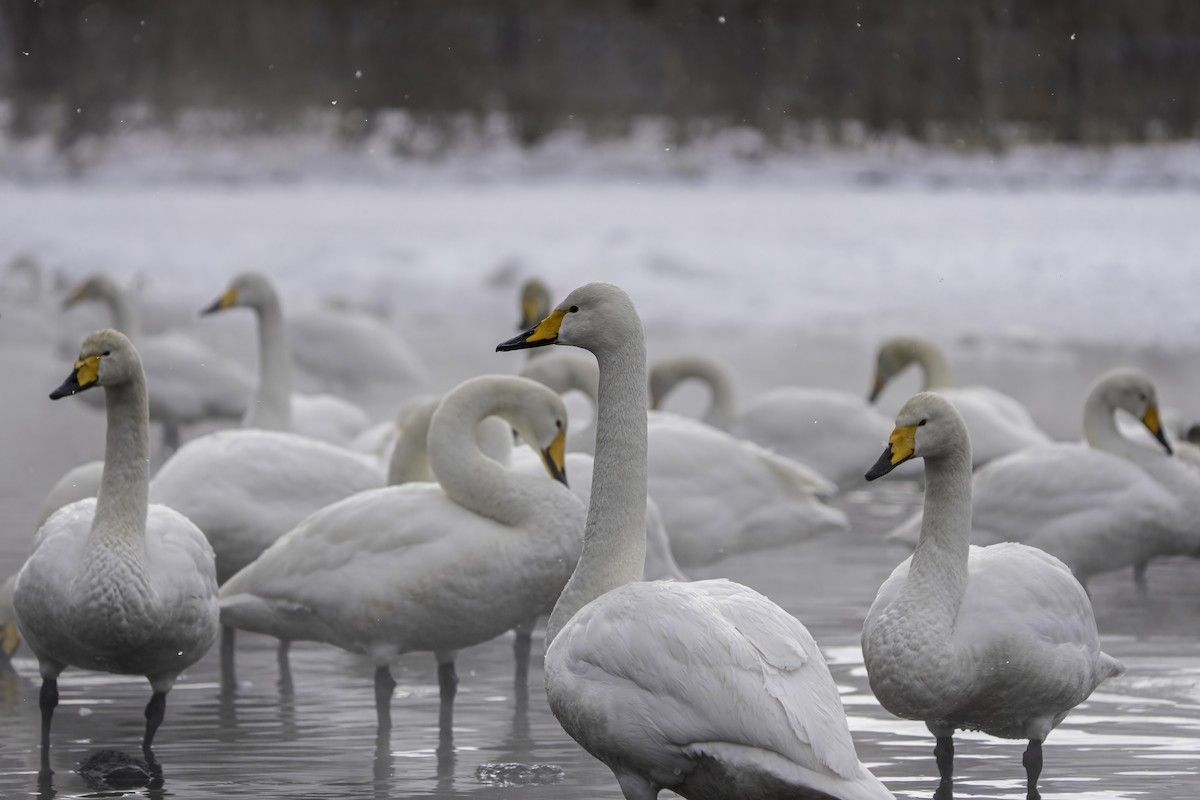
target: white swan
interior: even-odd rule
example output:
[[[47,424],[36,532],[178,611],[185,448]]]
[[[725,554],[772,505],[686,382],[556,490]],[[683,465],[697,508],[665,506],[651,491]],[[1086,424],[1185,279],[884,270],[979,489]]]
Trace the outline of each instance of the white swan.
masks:
[[[975,729],[998,737],[1030,740],[1023,761],[1027,772],[1028,798],[1038,798],[1037,782],[1042,766],[1041,743],[1049,733],[1106,678],[1122,674],[1124,666],[1101,650],[1092,608],[1085,591],[1062,562],[1036,548],[1011,543],[982,548],[969,546],[971,526],[971,444],[963,417],[949,401],[932,392],[912,396],[899,413],[888,447],[866,476],[872,481],[909,458],[924,458],[926,476],[925,517],[915,555],[900,564],[881,587],[863,625],[862,646],[871,689],[884,708],[897,716],[923,721],[938,740],[935,752],[941,780],[936,797],[952,797],[954,729]]]
[[[1030,447],[997,459],[978,470],[972,482],[972,542],[982,546],[1010,540],[1039,548],[1064,561],[1083,586],[1094,575],[1135,565],[1140,583],[1144,564],[1154,557],[1195,553],[1200,547],[1200,470],[1173,457],[1159,420],[1157,396],[1150,378],[1133,369],[1116,369],[1102,375],[1093,385],[1084,404],[1083,425],[1086,444],[1059,443]],[[1124,437],[1116,422],[1117,409],[1133,414],[1157,441],[1156,450]],[[919,537],[922,516],[920,512],[889,534],[889,538],[915,544]]]
[[[548,622],[545,664],[547,693],[554,715],[577,742],[612,769],[627,800],[651,800],[664,787],[692,800],[818,796],[854,800],[893,798],[890,792],[858,761],[836,688],[814,640],[797,620],[751,589],[723,580],[694,582],[637,582],[644,562],[647,455],[645,350],[641,323],[628,295],[612,284],[592,283],[575,290],[539,325],[497,347],[506,350],[559,343],[583,347],[595,353],[601,371],[594,477],[582,555]]]
[[[956,387],[952,385],[949,367],[940,349],[931,342],[917,337],[896,337],[887,341],[880,347],[869,400],[874,404],[890,380],[911,364],[917,364],[924,376],[923,390],[934,390],[952,402],[963,417],[971,437],[974,466],[978,467],[996,458],[1029,446],[1050,443],[1050,437],[1038,427],[1027,410],[1019,401],[994,389],[982,386]]]
[[[291,355],[297,365],[310,374],[323,380],[327,386],[352,393],[380,386],[410,388],[426,380],[426,370],[411,347],[388,326],[376,318],[349,308],[325,307],[296,308],[290,312],[287,324],[292,344]]]
[[[148,402],[145,380],[136,350],[125,336],[108,329],[89,335],[83,342],[72,374],[50,397],[56,399],[98,386],[106,387],[107,425],[104,474],[98,498],[79,501],[59,510],[39,529],[32,554],[17,575],[13,601],[21,634],[38,659],[43,682],[39,702],[42,715],[42,771],[48,773],[50,720],[58,700],[57,677],[68,666],[148,677],[154,694],[147,706],[143,749],[148,752],[164,715],[166,695],[181,672],[205,655],[218,633],[214,555],[200,530],[179,512],[160,505],[148,505]]]
[[[430,463],[440,485],[413,483],[357,494],[311,515],[221,588],[222,623],[283,638],[323,641],[369,657],[374,663],[378,721],[381,731],[390,727],[390,700],[395,685],[388,664],[407,651],[434,651],[438,662],[444,728],[457,684],[453,663],[456,650],[487,641],[526,621],[548,606],[562,589],[578,556],[585,513],[581,502],[565,487],[541,475],[533,477],[512,472],[482,454],[475,441],[475,425],[489,415],[500,415],[538,449],[549,473],[563,481],[566,413],[559,396],[536,383],[512,376],[483,376],[466,381],[446,396],[433,416],[428,436]]]
[[[651,408],[658,408],[674,388],[690,379],[699,380],[709,389],[711,400],[703,421],[812,468],[844,490],[861,486],[863,482],[861,464],[878,450],[891,428],[890,421],[862,398],[847,392],[809,387],[783,387],[770,390],[751,400],[739,414],[736,408],[734,379],[728,367],[714,358],[701,355],[687,355],[661,360],[650,371]]]
[[[369,420],[365,412],[353,403],[328,394],[308,395],[293,393],[287,330],[278,296],[269,280],[259,273],[245,272],[235,277],[223,294],[200,313],[204,315],[235,307],[250,307],[256,315],[259,341],[259,382],[253,398],[242,420],[242,427],[293,432],[339,445],[346,445],[368,426]],[[343,360],[358,355],[354,350],[345,350],[337,358]],[[316,344],[318,340],[305,338],[304,342]]]
[[[824,534],[848,530],[845,513],[826,504],[823,499],[837,492],[835,486],[809,467],[702,423],[672,413],[652,412],[648,416],[649,456],[649,493],[657,502],[675,559],[685,568],[702,567],[733,555],[798,542]],[[596,404],[600,372],[594,359],[584,354],[558,353],[526,363],[521,372],[558,390],[579,389]],[[588,452],[594,450],[597,428],[594,424],[585,430],[586,443],[572,436],[568,443]]]
[[[190,337],[179,333],[167,333],[150,336],[143,336],[139,317],[132,301],[124,290],[106,275],[94,274],[76,286],[65,299],[65,308],[86,300],[100,301],[108,307],[114,328],[125,334],[137,347],[145,373],[150,397],[150,419],[163,423],[163,446],[170,451],[179,447],[181,426],[209,419],[239,419],[245,413],[252,391],[252,379],[240,366]]]

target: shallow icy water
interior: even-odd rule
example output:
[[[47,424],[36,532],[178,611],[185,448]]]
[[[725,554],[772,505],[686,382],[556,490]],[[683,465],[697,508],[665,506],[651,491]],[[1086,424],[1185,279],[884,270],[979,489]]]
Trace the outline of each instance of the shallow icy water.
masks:
[[[852,201],[862,230],[804,222],[831,265],[867,246],[874,269],[843,275],[835,268],[807,272],[823,294],[800,298],[804,312],[825,308],[819,324],[786,328],[778,310],[807,279],[770,291],[786,262],[777,253],[808,246],[780,212],[757,216],[751,233],[775,271],[717,279],[714,263],[739,247],[739,225],[755,216],[754,194],[738,195],[709,220],[728,214],[727,227],[690,240],[691,219],[638,226],[653,203],[638,190],[633,208],[596,221],[571,211],[529,228],[519,213],[492,220],[482,239],[462,234],[462,222],[420,231],[421,212],[432,218],[462,199],[481,218],[510,204],[470,192],[439,193],[428,210],[411,207],[419,219],[398,233],[376,205],[377,191],[349,192],[353,213],[329,223],[352,258],[345,279],[369,287],[372,271],[393,257],[401,267],[378,283],[383,290],[419,272],[423,295],[405,298],[409,325],[397,322],[421,348],[433,373],[432,390],[480,370],[514,371],[515,359],[490,352],[509,334],[514,279],[495,268],[529,233],[534,265],[552,268],[558,256],[569,258],[552,276],[558,290],[596,261],[629,256],[619,279],[635,281],[646,303],[669,301],[646,317],[651,354],[704,348],[734,359],[754,388],[778,383],[822,383],[862,391],[869,377],[868,351],[880,327],[898,328],[918,291],[884,275],[867,301],[847,294],[887,266],[905,274],[932,242],[935,260],[948,265],[965,253],[987,250],[982,261],[1032,280],[1041,259],[1078,256],[1077,243],[1092,270],[1111,265],[1104,291],[1070,305],[1070,287],[1087,270],[1065,279],[1061,274],[1031,293],[1060,335],[1076,323],[1085,345],[1021,334],[1030,319],[1016,319],[1007,341],[969,337],[1019,306],[1024,291],[988,294],[1004,281],[981,271],[961,273],[961,285],[937,299],[942,319],[919,318],[928,329],[948,320],[955,336],[950,355],[968,379],[987,380],[1028,401],[1035,416],[1055,435],[1076,437],[1082,390],[1102,369],[1128,362],[1152,372],[1166,404],[1188,408],[1198,389],[1183,312],[1195,302],[1175,254],[1197,251],[1192,198],[1154,197],[1128,203],[1112,197],[834,197],[831,211],[814,200],[804,210],[837,218],[837,202]],[[531,673],[525,710],[512,687],[511,638],[463,651],[452,748],[439,748],[437,685],[432,657],[412,654],[394,669],[398,683],[390,738],[379,743],[375,731],[370,667],[352,656],[317,645],[296,645],[292,651],[295,696],[285,697],[277,686],[273,642],[241,637],[237,697],[221,696],[215,650],[185,674],[170,695],[156,750],[164,783],[147,795],[189,797],[473,797],[620,798],[612,774],[565,737],[541,693],[541,670]],[[1181,560],[1152,565],[1149,597],[1138,597],[1128,573],[1100,576],[1091,585],[1105,649],[1127,663],[1127,676],[1108,682],[1046,741],[1043,798],[1191,800],[1200,791],[1200,563]],[[178,255],[166,274],[191,312],[212,299],[233,272],[249,266],[285,272],[289,257],[313,271],[326,231],[315,193],[265,221],[247,215],[253,205],[287,206],[289,189],[237,196],[231,207],[220,192],[53,191],[39,197],[64,214],[64,222],[26,204],[1,230],[16,247],[46,245],[77,272],[92,252],[103,266]],[[860,756],[899,797],[930,797],[936,784],[931,738],[921,724],[894,719],[870,695],[856,636],[875,589],[906,553],[879,540],[919,500],[915,488],[894,481],[837,501],[850,512],[854,529],[846,535],[719,563],[694,577],[728,576],[762,591],[805,622],[821,644],[841,689]],[[103,417],[68,399],[55,405],[44,399],[70,368],[70,358],[47,350],[0,348],[0,406],[7,416],[0,450],[0,576],[18,568],[47,488],[68,466],[101,455]],[[100,796],[71,770],[93,750],[112,747],[136,755],[148,693],[144,680],[67,671],[54,729],[55,776],[41,796]],[[37,667],[26,649],[0,683],[0,798],[37,795]],[[956,755],[957,797],[1024,798],[1023,744],[960,733]],[[480,781],[475,770],[486,763],[551,764],[563,771],[560,782],[511,788]],[[1132,293],[1132,275],[1160,258],[1170,287],[1159,298]],[[731,296],[721,322],[701,330],[686,312],[713,297]],[[1121,331],[1151,331],[1147,338],[1120,345],[1089,327],[1111,316]],[[996,213],[1023,234],[995,248],[984,235]],[[767,302],[776,311],[750,329],[740,315]],[[309,279],[331,291],[330,271],[288,276],[290,287]],[[712,241],[728,239],[727,251],[706,260],[698,256]],[[469,286],[466,310],[454,306],[456,281]],[[552,195],[526,191],[518,199],[552,206]],[[914,382],[888,391],[894,409]],[[919,287],[933,292],[935,268],[922,273]],[[484,299],[503,299],[504,307],[480,312]],[[399,240],[415,235],[411,253]]]

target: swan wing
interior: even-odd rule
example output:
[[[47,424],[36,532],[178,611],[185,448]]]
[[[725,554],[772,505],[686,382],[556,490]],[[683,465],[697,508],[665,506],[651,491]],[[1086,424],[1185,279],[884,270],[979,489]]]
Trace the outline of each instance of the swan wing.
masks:
[[[324,394],[292,394],[291,407],[294,432],[336,445],[350,445],[357,436],[369,427],[370,421],[365,411],[357,405],[334,395]]]
[[[254,383],[251,375],[238,364],[184,335],[169,333],[143,339],[138,343],[138,350],[146,377],[152,407],[164,410],[154,413],[182,421],[192,421],[211,417],[237,419],[243,415],[253,393]]]

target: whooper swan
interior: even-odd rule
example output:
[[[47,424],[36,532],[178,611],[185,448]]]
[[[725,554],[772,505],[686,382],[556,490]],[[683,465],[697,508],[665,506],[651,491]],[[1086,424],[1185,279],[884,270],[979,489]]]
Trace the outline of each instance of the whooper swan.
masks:
[[[575,290],[542,323],[497,347],[506,350],[562,343],[586,348],[596,355],[600,370],[596,451],[591,499],[580,562],[555,606],[548,625],[545,665],[548,698],[555,716],[573,738],[612,769],[627,800],[651,800],[664,787],[692,800],[738,797],[743,800],[811,796],[858,800],[892,798],[886,788],[858,761],[835,684],[812,637],[799,622],[764,597],[743,586],[724,580],[694,582],[638,582],[644,563],[647,478],[646,371],[642,326],[629,296],[612,284],[592,283]]]
[[[1073,707],[1084,701],[1103,680],[1123,673],[1122,664],[1101,651],[1091,604],[1083,588],[1061,561],[1035,548],[1011,542],[982,548],[970,546],[971,514],[971,444],[963,417],[948,400],[931,392],[913,396],[900,411],[887,448],[865,477],[874,480],[909,458],[924,458],[926,479],[925,514],[916,551],[883,583],[863,625],[862,646],[871,689],[883,707],[897,716],[923,721],[937,739],[935,753],[941,780],[935,798],[952,797],[954,730],[980,730],[996,737],[1030,740],[1023,759],[1027,775],[1027,797],[1037,800],[1043,741]]]
[[[36,656],[43,681],[40,695],[42,770],[48,774],[51,716],[58,702],[57,677],[68,666],[148,677],[154,694],[145,710],[146,724],[142,748],[148,753],[164,716],[166,695],[181,672],[205,655],[217,634],[216,574],[212,550],[199,529],[180,513],[161,505],[148,505],[148,401],[144,376],[136,349],[124,335],[109,329],[91,334],[84,340],[72,374],[50,397],[56,399],[103,385],[107,408],[105,464],[98,498],[81,500],[59,510],[39,529],[32,554],[17,575],[13,600],[21,634]]]

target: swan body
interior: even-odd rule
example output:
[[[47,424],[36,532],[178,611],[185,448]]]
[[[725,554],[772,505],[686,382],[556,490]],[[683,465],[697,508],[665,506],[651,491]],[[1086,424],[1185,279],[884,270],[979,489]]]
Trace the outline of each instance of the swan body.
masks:
[[[81,499],[97,496],[102,478],[104,463],[103,459],[84,463],[70,469],[57,481],[44,498],[38,520],[38,527],[44,524],[52,514],[60,508]]]
[[[1158,421],[1156,391],[1150,379],[1137,370],[1117,369],[1104,374],[1092,386],[1083,410],[1086,444],[1056,443],[1028,448],[992,461],[974,475],[972,493],[972,541],[982,546],[1010,540],[1039,548],[1061,559],[1084,586],[1093,575],[1144,563],[1154,557],[1195,553],[1200,547],[1200,470],[1169,454],[1164,428]],[[1156,450],[1126,438],[1115,420],[1118,409],[1139,418],[1144,431],[1157,438]],[[922,522],[919,513],[889,537],[915,543]]]
[[[292,343],[291,356],[302,369],[334,386],[351,390],[382,383],[412,386],[425,380],[425,370],[415,352],[389,327],[373,317],[347,309],[331,308],[297,309],[288,319],[289,338]]]
[[[838,488],[809,467],[701,422],[667,412],[652,412],[648,414],[649,460],[649,494],[656,500],[676,561],[685,568],[702,567],[732,555],[803,541],[820,535],[849,529],[845,514],[823,502]],[[579,389],[596,404],[600,375],[595,359],[569,352],[549,355],[527,363],[522,372],[560,392]],[[586,443],[574,437],[567,444],[586,452],[594,451],[597,429],[594,425],[585,430]]]
[[[428,438],[431,467],[440,484],[412,483],[360,493],[313,513],[223,586],[221,597],[223,623],[288,639],[317,639],[370,657],[377,667],[377,686],[391,687],[388,664],[405,651],[435,651],[440,665],[453,664],[453,651],[494,638],[548,607],[565,583],[577,558],[585,510],[572,491],[545,477],[517,474],[483,455],[475,442],[474,426],[489,414],[501,415],[538,448],[550,473],[561,477],[566,411],[557,395],[532,381],[508,376],[483,376],[463,383],[444,399],[432,418]],[[385,703],[378,708],[381,728],[391,724]],[[449,685],[443,680],[443,702]]]
[[[645,349],[640,321],[628,295],[612,284],[592,283],[575,290],[540,324],[497,348],[507,350],[559,343],[583,347],[595,353],[601,373],[597,411],[597,441],[591,498],[580,561],[554,608],[547,627],[546,686],[551,709],[568,734],[613,770],[626,800],[650,800],[664,787],[693,800],[734,797],[752,799],[812,796],[861,800],[891,798],[890,792],[858,761],[835,687],[817,647],[801,624],[767,599],[742,586],[725,581],[637,583],[644,565],[647,457]]]
[[[255,313],[258,325],[259,347],[259,380],[256,392],[241,421],[242,427],[292,432],[340,445],[347,445],[370,424],[366,413],[356,405],[333,395],[298,395],[292,393],[292,375],[287,332],[279,299],[270,281],[258,272],[246,272],[236,276],[225,292],[201,313],[208,314],[239,306],[250,307]],[[338,355],[329,356],[334,360],[347,361],[362,356],[362,350],[345,349]],[[325,353],[330,343],[318,338],[305,338],[300,341]],[[306,336],[320,336],[320,331],[310,331]]]
[[[884,343],[878,352],[874,380],[869,400],[875,402],[889,381],[911,364],[917,364],[925,376],[923,391],[934,390],[954,404],[964,419],[971,437],[974,466],[978,467],[996,458],[1030,446],[1049,443],[1051,439],[1034,421],[1026,408],[1017,400],[996,390],[984,386],[952,387],[949,367],[942,352],[932,342],[914,337],[896,337]]]
[[[1038,798],[1037,783],[1041,768],[1041,744],[1047,735],[1104,680],[1123,673],[1122,664],[1101,651],[1091,604],[1083,588],[1061,561],[1036,548],[1010,542],[983,548],[971,546],[971,443],[962,416],[948,400],[929,392],[913,396],[900,411],[888,447],[866,477],[873,480],[908,458],[924,457],[926,473],[925,515],[916,551],[883,584],[863,623],[862,644],[870,685],[881,705],[895,715],[924,721],[939,742],[936,750],[941,780],[937,797],[952,796],[953,730],[979,730],[998,737],[1029,739],[1025,759],[1029,798]]]
[[[217,634],[216,575],[213,552],[200,530],[183,515],[162,505],[148,505],[148,406],[144,376],[134,347],[123,334],[107,329],[87,336],[72,374],[50,397],[54,399],[98,386],[105,387],[108,420],[104,471],[98,497],[80,500],[56,511],[37,532],[32,553],[16,577],[13,600],[21,634],[37,657],[43,681],[40,702],[42,714],[42,769],[48,773],[50,719],[58,700],[57,677],[67,666],[147,676],[154,694],[147,708],[143,748],[148,752],[165,710],[165,697],[181,671],[203,657]]]
[[[238,419],[245,413],[252,390],[251,378],[240,366],[187,335],[171,332],[150,336],[143,336],[139,317],[127,293],[107,276],[98,274],[87,278],[69,294],[65,302],[68,307],[86,300],[102,301],[109,309],[113,326],[127,335],[136,344],[148,385],[150,419],[163,423],[165,443],[169,450],[179,446],[181,426],[209,419]]]

